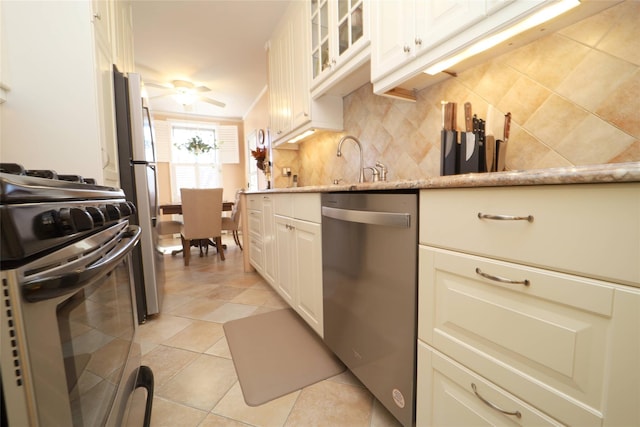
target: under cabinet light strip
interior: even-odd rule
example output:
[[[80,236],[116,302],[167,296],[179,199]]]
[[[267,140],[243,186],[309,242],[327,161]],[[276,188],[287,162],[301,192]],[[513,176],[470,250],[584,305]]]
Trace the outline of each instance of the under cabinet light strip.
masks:
[[[580,5],[580,0],[562,0],[545,8],[512,26],[500,32],[483,39],[475,43],[461,52],[453,56],[439,62],[426,69],[424,72],[430,75],[434,75],[445,70],[458,63],[477,54],[487,50],[525,31],[552,19]]]
[[[311,129],[287,141],[289,143],[295,143],[311,135],[315,132],[315,129]]]

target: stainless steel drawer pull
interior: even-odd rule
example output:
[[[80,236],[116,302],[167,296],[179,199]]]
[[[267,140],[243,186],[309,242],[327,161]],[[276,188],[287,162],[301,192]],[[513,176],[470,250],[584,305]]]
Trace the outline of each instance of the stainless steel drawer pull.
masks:
[[[479,219],[503,220],[514,220],[516,221],[521,220],[525,220],[529,222],[533,222],[534,218],[532,215],[524,216],[499,215],[488,214],[484,214],[480,212],[477,215]]]
[[[526,286],[530,286],[530,282],[527,278],[521,281],[509,279],[501,277],[488,274],[480,270],[480,268],[476,268],[475,270],[476,274],[477,274],[487,279],[495,281],[502,283],[515,284],[521,284]]]
[[[471,383],[472,390],[479,399],[488,406],[506,415],[510,415],[515,416],[519,418],[523,417],[520,411],[507,411],[490,402],[484,398],[478,393],[476,385],[473,383]]]

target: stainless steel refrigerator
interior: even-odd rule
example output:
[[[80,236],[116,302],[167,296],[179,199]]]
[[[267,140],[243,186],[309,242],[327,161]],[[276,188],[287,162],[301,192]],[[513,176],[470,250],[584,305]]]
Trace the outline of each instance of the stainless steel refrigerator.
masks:
[[[140,323],[144,322],[149,315],[159,313],[164,291],[164,267],[163,254],[158,248],[158,236],[156,227],[158,211],[157,192],[157,172],[154,141],[149,110],[143,106],[140,75],[133,73],[123,74],[114,66],[114,85],[115,109],[119,162],[120,185],[128,200],[135,203],[137,210],[132,221],[141,227],[142,231],[140,243],[133,252],[132,266],[135,284],[138,316]]]

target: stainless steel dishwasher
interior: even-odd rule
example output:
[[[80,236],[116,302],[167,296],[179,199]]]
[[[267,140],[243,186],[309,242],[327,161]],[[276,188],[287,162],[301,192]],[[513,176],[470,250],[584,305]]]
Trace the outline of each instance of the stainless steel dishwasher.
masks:
[[[351,192],[347,193],[328,193],[322,195],[322,230],[324,341],[352,372],[405,427],[413,426],[415,418],[415,398],[417,305],[417,193]]]

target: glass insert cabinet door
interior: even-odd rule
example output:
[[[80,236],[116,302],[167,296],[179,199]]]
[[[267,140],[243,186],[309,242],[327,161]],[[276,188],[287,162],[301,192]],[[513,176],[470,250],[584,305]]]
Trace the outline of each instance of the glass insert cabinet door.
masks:
[[[329,21],[329,11],[328,13],[329,0],[311,0],[311,8],[312,34],[311,41],[312,45],[313,77],[314,79],[320,75],[320,73],[330,67],[330,59]]]
[[[338,0],[338,6],[337,15],[338,21],[337,25],[338,29],[338,56],[342,55],[357,41],[363,37],[363,0]]]
[[[362,39],[364,34],[363,17],[363,0],[310,0],[311,6],[311,27],[312,35],[311,39],[312,65],[312,76],[314,80],[335,66],[340,59],[358,40]]]

